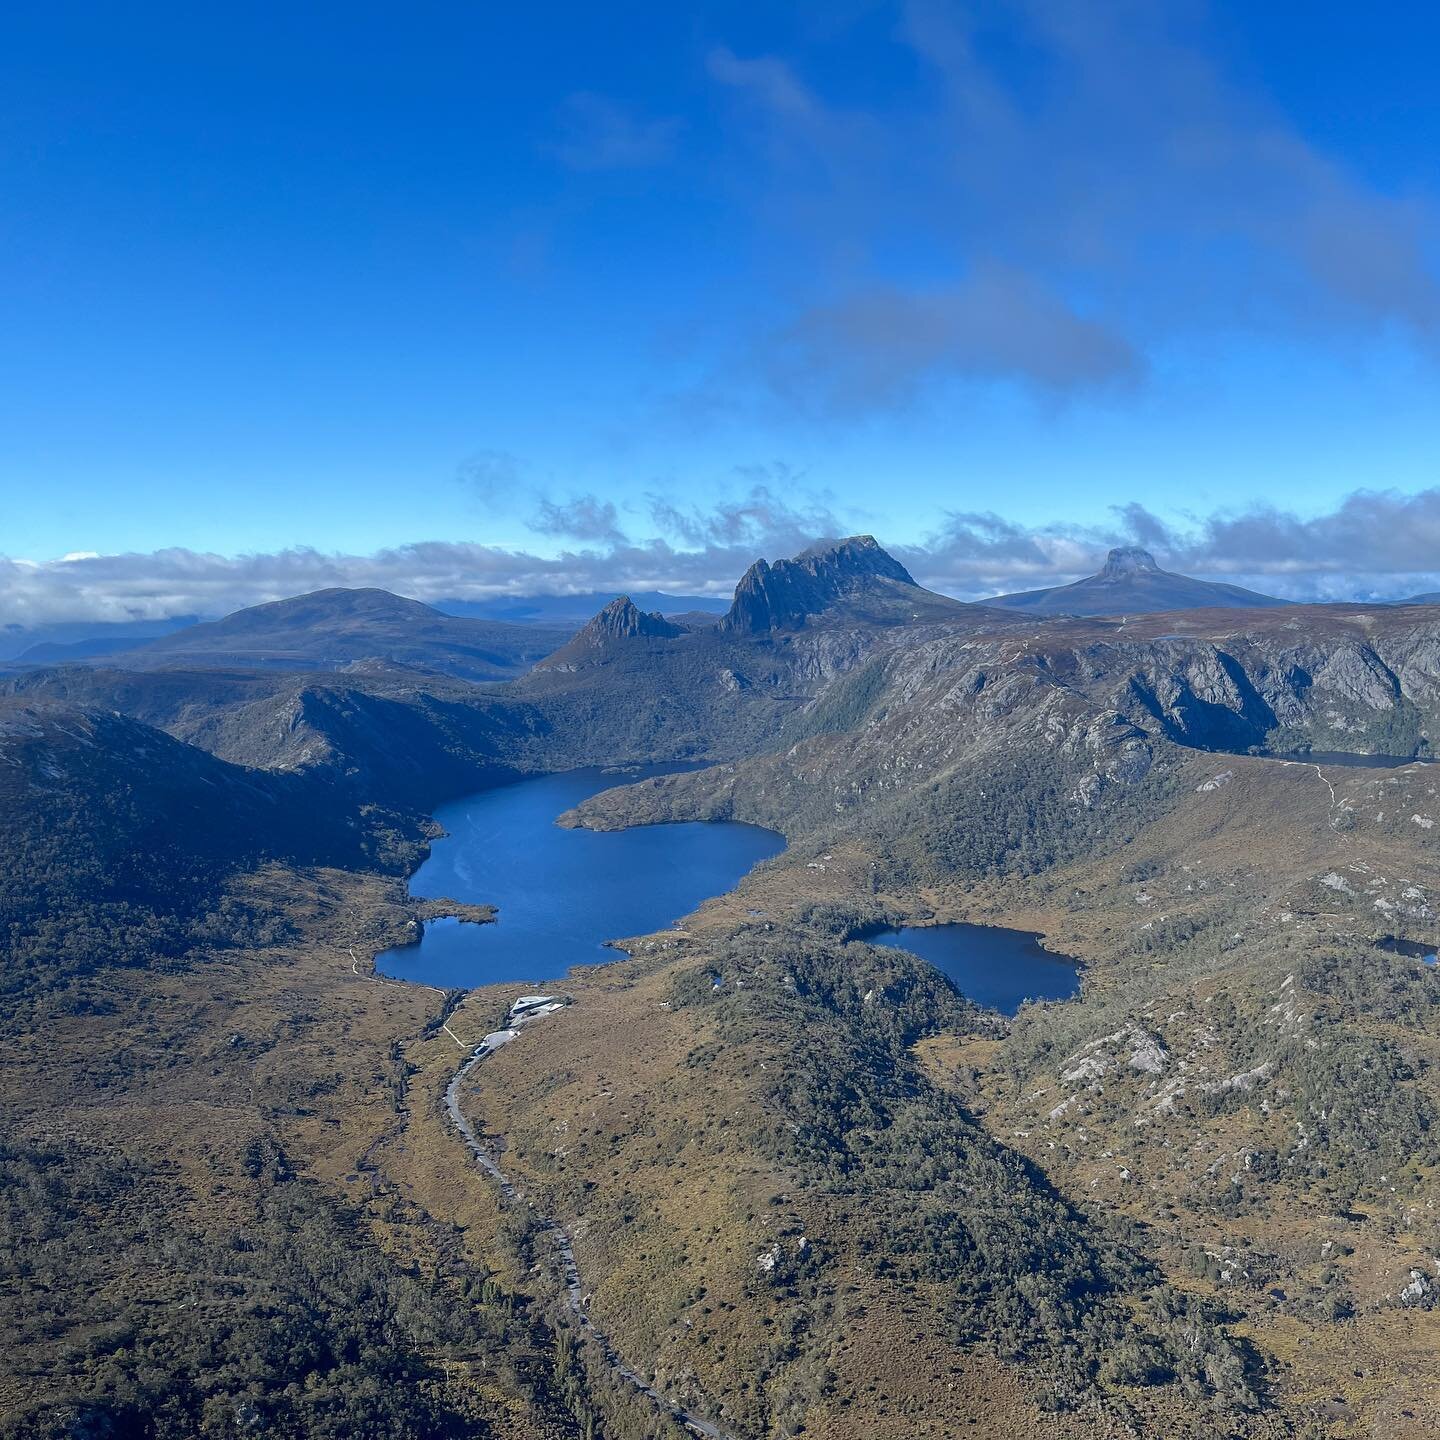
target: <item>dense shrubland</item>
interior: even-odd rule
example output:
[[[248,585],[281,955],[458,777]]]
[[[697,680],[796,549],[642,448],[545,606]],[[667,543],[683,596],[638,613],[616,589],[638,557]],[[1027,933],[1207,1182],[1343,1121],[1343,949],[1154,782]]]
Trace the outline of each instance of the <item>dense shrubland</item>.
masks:
[[[466,1278],[444,1288],[388,1261],[356,1225],[312,1184],[295,1177],[273,1145],[257,1140],[250,1148],[248,1193],[234,1204],[230,1227],[198,1227],[177,1203],[177,1192],[164,1173],[132,1157],[71,1145],[7,1145],[0,1152],[0,1288],[9,1353],[45,1382],[49,1397],[6,1427],[15,1440],[84,1436],[166,1440],[254,1434],[309,1440],[370,1435],[427,1438],[478,1434],[461,1389],[444,1385],[446,1364],[498,1368],[519,1388],[510,1354],[520,1326],[512,1299],[487,1279]]]
[[[735,1048],[779,1047],[780,1060],[769,1064],[768,1108],[785,1121],[762,1132],[775,1161],[795,1170],[812,1192],[842,1199],[863,1232],[860,1248],[877,1276],[918,1293],[936,1283],[946,1288],[948,1335],[960,1347],[978,1343],[1049,1376],[1053,1404],[1070,1407],[1098,1387],[1175,1383],[1220,1409],[1256,1404],[1256,1383],[1246,1351],[1227,1336],[1213,1307],[1169,1289],[1124,1227],[1076,1209],[1024,1157],[993,1140],[954,1096],[930,1084],[913,1056],[915,1041],[941,1031],[999,1034],[1002,1023],[961,999],[937,971],[891,948],[836,942],[817,931],[740,935],[704,969],[681,976],[674,1001],[717,1010],[722,1041]],[[809,1343],[818,1348],[844,1316],[831,1316]],[[746,983],[713,989],[712,974]]]
[[[1090,768],[1044,751],[1017,748],[992,756],[903,795],[869,822],[881,838],[878,846],[890,882],[911,889],[941,881],[1037,875],[1082,855],[1093,860],[1121,849],[1165,803],[1174,781],[1164,766],[1156,766],[1139,784],[1104,786],[1094,804],[1083,804],[1077,793]]]
[[[55,997],[109,966],[177,964],[196,945],[235,947],[273,944],[293,934],[293,924],[273,908],[225,895],[230,877],[270,862],[405,871],[423,854],[423,836],[414,819],[364,805],[321,779],[245,771],[122,716],[28,710],[0,706],[9,763],[0,764],[0,922],[0,993]]]

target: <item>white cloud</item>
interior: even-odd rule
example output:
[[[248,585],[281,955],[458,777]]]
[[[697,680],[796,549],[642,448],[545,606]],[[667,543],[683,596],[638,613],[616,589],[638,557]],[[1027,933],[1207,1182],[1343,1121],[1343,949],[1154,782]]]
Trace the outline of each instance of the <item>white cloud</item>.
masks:
[[[731,113],[731,190],[771,249],[788,255],[788,318],[753,335],[749,347],[702,388],[744,395],[747,385],[783,403],[842,417],[907,406],[934,386],[973,380],[1015,381],[1052,396],[1140,378],[1155,344],[1209,331],[1348,335],[1396,326],[1430,348],[1440,341],[1440,208],[1429,191],[1375,186],[1305,135],[1276,104],[1227,76],[1203,3],[1142,5],[1129,0],[911,0],[901,5],[891,61],[915,66],[920,80],[897,97],[847,105],[809,79],[806,55],[710,53],[708,69]]]
[[[60,621],[130,621],[188,614],[211,615],[328,586],[377,586],[428,601],[634,588],[679,593],[727,594],[754,558],[791,555],[818,538],[855,529],[853,517],[836,513],[780,466],[752,471],[750,489],[707,510],[682,509],[659,497],[651,497],[652,537],[635,541],[616,531],[550,556],[469,542],[424,541],[357,556],[299,548],[230,557],[180,548],[115,555],[74,553],[48,563],[0,557],[0,625],[27,627]],[[1113,525],[1027,527],[991,513],[955,513],[921,542],[905,544],[879,536],[923,584],[966,598],[1067,582],[1096,570],[1112,544],[1140,543],[1152,549],[1163,566],[1205,578],[1229,580],[1295,599],[1350,599],[1359,596],[1395,597],[1436,588],[1440,537],[1440,488],[1414,493],[1358,491],[1325,515],[1305,517],[1267,507],[1200,517],[1186,526],[1170,526],[1137,504],[1116,507]],[[613,517],[605,501],[599,503],[598,530]]]

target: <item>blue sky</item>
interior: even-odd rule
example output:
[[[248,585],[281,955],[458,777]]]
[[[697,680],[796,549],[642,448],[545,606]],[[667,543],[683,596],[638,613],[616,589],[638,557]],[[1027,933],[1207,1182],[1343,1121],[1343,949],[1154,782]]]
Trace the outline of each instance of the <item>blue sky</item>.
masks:
[[[1153,3],[1147,0],[778,4],[101,6],[12,7],[0,27],[0,488],[0,609],[151,612],[263,598],[317,577],[375,580],[430,597],[449,588],[722,587],[749,550],[775,552],[816,529],[871,530],[958,594],[1068,579],[1137,525],[1172,561],[1291,593],[1399,593],[1425,587],[1440,533],[1440,234],[1432,159],[1440,150],[1440,9],[1407,4]],[[50,581],[62,555],[98,553],[85,584]],[[1247,518],[1296,549],[1228,540]],[[1366,543],[1336,539],[1345,512]]]

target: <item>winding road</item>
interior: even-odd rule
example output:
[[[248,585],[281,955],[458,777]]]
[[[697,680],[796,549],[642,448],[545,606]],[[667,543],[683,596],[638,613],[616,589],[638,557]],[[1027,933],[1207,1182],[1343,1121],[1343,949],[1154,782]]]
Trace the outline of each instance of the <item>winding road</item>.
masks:
[[[598,1342],[610,1370],[693,1434],[711,1440],[737,1440],[734,1436],[709,1421],[683,1409],[658,1392],[649,1381],[623,1362],[606,1335],[593,1324],[584,1306],[582,1283],[570,1234],[552,1217],[543,1215],[503,1171],[480,1143],[473,1127],[463,1114],[459,1098],[462,1086],[471,1072],[494,1051],[484,1044],[460,1065],[446,1088],[444,1099],[447,1116],[483,1171],[494,1181],[505,1202],[530,1208],[539,1224],[539,1233],[552,1243],[564,1274],[566,1307],[579,1327]]]

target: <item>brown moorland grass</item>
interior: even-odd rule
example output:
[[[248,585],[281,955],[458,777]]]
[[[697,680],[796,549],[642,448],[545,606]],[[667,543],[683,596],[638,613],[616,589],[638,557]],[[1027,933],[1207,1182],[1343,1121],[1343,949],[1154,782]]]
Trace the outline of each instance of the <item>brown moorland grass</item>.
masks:
[[[246,1174],[247,1150],[262,1137],[274,1137],[297,1175],[315,1181],[357,1222],[364,1241],[442,1285],[493,1272],[506,1289],[521,1277],[503,1273],[504,1246],[493,1192],[450,1145],[437,1181],[434,1162],[441,1140],[433,1123],[412,1127],[428,1141],[410,1150],[411,1113],[401,1090],[405,1046],[414,1042],[420,1067],[449,1065],[457,1051],[451,1040],[420,1040],[441,1012],[442,996],[416,987],[383,984],[351,970],[350,944],[373,948],[399,936],[409,913],[396,882],[335,871],[300,873],[277,867],[236,881],[236,892],[283,905],[301,938],[274,950],[218,951],[193,966],[163,972],[138,968],[101,972],[102,1006],[70,1015],[54,1008],[7,1035],[0,1066],[9,1141],[84,1146],[100,1154],[133,1156],[156,1173],[171,1226],[222,1243],[252,1223],[254,1183]],[[461,1356],[436,1378],[482,1433],[550,1440],[578,1432],[571,1414],[516,1382],[517,1371],[543,1383],[553,1359],[520,1333],[503,1354]],[[61,1348],[87,1338],[73,1327],[54,1335],[18,1336],[0,1384],[0,1417],[45,1399]],[[175,1305],[175,1283],[158,1254],[108,1274],[84,1313],[105,1315],[107,1301],[149,1296],[153,1306]],[[102,1250],[119,1217],[97,1211],[75,1225],[72,1245]]]
[[[1440,884],[1430,830],[1411,818],[1435,807],[1429,772],[1350,770],[1237,756],[1183,756],[1176,803],[1113,856],[1058,866],[1035,876],[877,892],[863,828],[823,849],[802,845],[690,919],[676,955],[651,977],[611,981],[603,1020],[586,1021],[582,980],[563,1046],[533,1035],[481,1078],[475,1109],[567,1219],[584,1227],[600,1203],[583,1183],[619,1185],[644,1234],[630,1251],[589,1240],[586,1263],[598,1313],[641,1354],[699,1350],[689,1332],[661,1335],[646,1302],[685,1321],[659,1274],[685,1248],[664,1190],[673,1156],[684,1156],[684,1190],[717,1217],[732,1215],[720,1151],[701,1161],[686,1126],[703,1135],[718,1069],[681,1084],[662,979],[745,925],[786,922],[814,903],[864,903],[891,914],[1008,924],[1043,931],[1052,945],[1087,962],[1081,1001],[1036,1009],[997,1034],[933,1036],[919,1047],[929,1074],[956,1088],[997,1139],[1027,1155],[1074,1204],[1129,1218],[1176,1287],[1214,1298],[1261,1353],[1272,1411],[1245,1422],[1244,1433],[1424,1434],[1433,1414],[1432,1311],[1400,1308],[1396,1290],[1439,1253],[1430,1170],[1412,1167],[1387,1199],[1378,1180],[1364,1181],[1349,1220],[1336,1221],[1336,1176],[1303,1173],[1246,1193],[1237,1214],[1207,1170],[1227,1180],[1248,1154],[1293,1144],[1299,1100],[1286,1088],[1240,1093],[1212,1114],[1191,1109],[1136,1124],[1137,1107],[1153,1106],[1162,1078],[1114,1068],[1059,1117],[1048,1112],[1079,1088],[1058,1079],[1066,1057],[1128,1023],[1144,1028],[1193,1074],[1196,1093],[1253,1067],[1266,1039],[1325,1021],[1334,999],[1285,982],[1317,956],[1364,954],[1378,935],[1427,931],[1424,908]],[[866,1313],[828,1356],[837,1395],[810,1412],[832,1434],[862,1420],[872,1434],[925,1433],[915,1415],[965,1416],[970,1392],[992,1434],[1063,1432],[1077,1416],[1035,1418],[1033,1378],[966,1352],[959,1382],[943,1363],[917,1358],[919,1338],[943,1332],[943,1318],[913,1292],[892,1312],[870,1284],[856,1305]],[[1415,1074],[1399,1084],[1438,1101],[1435,1038],[1408,1023],[1363,1016],[1320,1031],[1322,1049],[1349,1034],[1406,1049]],[[825,1197],[801,1195],[792,1183],[784,1200],[827,1256],[827,1276],[848,1276],[845,1214]],[[1160,1391],[1125,1395],[1142,1433],[1181,1434],[1208,1425]],[[1228,1279],[1196,1272],[1197,1253],[1242,1258]],[[1333,1291],[1355,1312],[1328,1317],[1313,1308]],[[600,1109],[586,1079],[600,1073],[616,1112]],[[1216,995],[1238,1018],[1209,1034]],[[1320,1252],[1333,1235],[1348,1251],[1333,1262]],[[747,1250],[740,1224],[726,1262]],[[739,1062],[752,1071],[769,1058],[757,1050]],[[1345,1173],[1351,1157],[1336,1151],[1330,1168]]]

